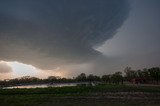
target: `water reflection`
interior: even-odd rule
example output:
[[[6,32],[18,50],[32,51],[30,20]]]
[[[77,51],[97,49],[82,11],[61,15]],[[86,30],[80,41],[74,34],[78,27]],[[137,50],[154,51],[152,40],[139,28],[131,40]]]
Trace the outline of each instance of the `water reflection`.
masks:
[[[60,83],[50,84],[46,84],[32,85],[23,85],[15,86],[5,87],[2,89],[7,89],[20,88],[41,88],[54,87],[59,87],[72,86],[83,85],[87,85],[90,83],[85,82],[83,83]]]

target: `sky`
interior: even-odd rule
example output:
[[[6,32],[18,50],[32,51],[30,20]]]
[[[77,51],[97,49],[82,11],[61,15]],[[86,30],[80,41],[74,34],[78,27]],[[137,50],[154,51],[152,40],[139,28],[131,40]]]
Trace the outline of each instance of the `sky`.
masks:
[[[0,79],[16,78],[24,76],[35,76],[41,78],[54,75],[54,76],[71,77],[75,76],[83,72],[87,74],[94,74],[98,75],[111,74],[117,71],[123,71],[128,65],[134,69],[139,69],[160,66],[160,29],[160,1],[158,0],[0,0]]]

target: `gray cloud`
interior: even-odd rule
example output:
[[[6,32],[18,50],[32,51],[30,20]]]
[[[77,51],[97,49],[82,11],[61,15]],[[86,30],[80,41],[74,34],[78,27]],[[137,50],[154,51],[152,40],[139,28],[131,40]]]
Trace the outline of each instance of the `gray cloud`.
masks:
[[[94,66],[93,71],[94,69],[96,74],[96,70],[100,70],[105,73],[110,73],[118,71],[122,71],[128,66],[132,67],[134,69],[140,69],[154,67],[159,67],[160,65],[160,61],[159,63],[160,57],[160,29],[159,31],[160,25],[160,0],[130,0],[132,9],[130,10],[130,14],[125,22],[122,27],[118,29],[118,33],[111,39],[107,41],[104,45],[97,49],[102,52],[102,53],[108,57],[107,62],[100,60],[102,62],[95,63]]]
[[[93,48],[102,44],[109,39],[115,34],[117,29],[122,25],[128,14],[128,2],[125,0],[62,0],[6,0],[1,0],[0,3],[0,51],[0,60],[11,61],[19,61],[24,63],[31,64],[37,67],[47,69],[51,69],[58,66],[69,64],[76,64],[83,63],[94,60],[96,58],[104,56],[99,52],[94,49]]]
[[[3,62],[0,62],[0,73],[8,73],[12,72],[12,70],[11,65],[10,67],[7,63]]]

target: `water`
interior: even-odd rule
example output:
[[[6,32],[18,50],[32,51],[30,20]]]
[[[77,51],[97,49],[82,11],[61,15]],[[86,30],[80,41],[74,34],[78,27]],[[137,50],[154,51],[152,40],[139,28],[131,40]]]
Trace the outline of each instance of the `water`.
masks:
[[[17,86],[5,87],[2,89],[7,89],[20,88],[41,88],[54,87],[59,87],[72,86],[82,85],[83,84],[88,85],[88,83],[86,82],[82,83],[61,83],[49,84],[45,84],[31,85],[21,85]]]

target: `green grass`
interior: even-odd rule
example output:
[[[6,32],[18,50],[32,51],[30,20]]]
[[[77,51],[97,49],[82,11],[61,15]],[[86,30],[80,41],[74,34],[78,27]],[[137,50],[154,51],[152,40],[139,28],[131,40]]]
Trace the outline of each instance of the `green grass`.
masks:
[[[98,85],[96,86],[80,86],[72,87],[44,88],[21,89],[0,89],[0,106],[33,106],[37,105],[44,106],[55,106],[59,105],[72,106],[82,106],[80,105],[89,106],[118,106],[116,105],[123,106],[134,106],[138,105],[147,106],[156,106],[160,105],[160,94],[159,96],[160,91],[160,87],[147,87],[137,86],[117,85]],[[147,93],[149,94],[147,98],[129,98],[127,97],[123,98],[119,98],[124,96],[122,93],[121,95],[117,94],[115,96],[115,93],[119,93],[120,92],[133,92],[131,93],[138,92],[142,92]],[[111,96],[115,97],[119,97],[117,98],[107,98],[108,94],[106,93],[111,93]],[[132,95],[138,97],[140,97],[137,95]],[[107,94],[107,96],[106,96],[102,94]]]
[[[26,88],[20,89],[16,89],[18,88],[12,89],[0,89],[0,95],[5,95],[22,94],[63,94],[61,95],[70,94],[83,94],[94,93],[98,93],[115,92],[147,92],[156,93],[160,93],[160,87],[142,86],[135,86],[119,85],[99,85],[95,86],[83,86],[67,87],[59,87],[51,88],[53,87],[45,88],[36,88],[24,89]]]

